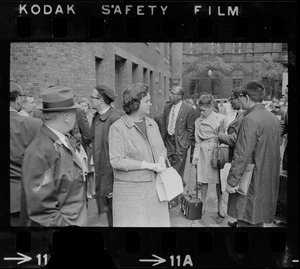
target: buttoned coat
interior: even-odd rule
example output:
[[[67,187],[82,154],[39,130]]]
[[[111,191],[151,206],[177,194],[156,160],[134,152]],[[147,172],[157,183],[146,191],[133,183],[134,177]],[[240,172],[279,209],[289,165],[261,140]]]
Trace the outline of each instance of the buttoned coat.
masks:
[[[195,131],[194,123],[195,119],[194,117],[195,113],[192,106],[183,102],[181,106],[176,120],[175,129],[175,136],[176,152],[179,156],[183,155],[194,142],[194,129]],[[166,134],[167,136],[169,121],[169,116],[173,103],[167,103],[164,109],[163,124],[164,126],[162,134],[163,139],[165,139]],[[169,156],[169,151],[168,154]]]
[[[156,190],[156,175],[154,171],[146,169],[131,170],[130,168],[136,168],[136,161],[145,161],[151,163],[158,162],[160,156],[166,157],[166,150],[157,125],[155,121],[147,117],[145,118],[146,132],[147,138],[137,126],[126,114],[110,126],[109,137],[109,146],[110,160],[114,173],[113,198],[113,212],[114,226],[131,227],[155,227],[170,226],[169,211],[167,202],[160,202]]]
[[[86,226],[87,222],[87,215],[85,197],[85,192],[81,164],[75,152],[66,147],[56,135],[48,127],[44,125],[25,152],[22,170],[22,185],[21,226],[66,226],[71,225]]]
[[[117,120],[121,117],[119,113],[111,106],[108,111],[104,114],[100,115],[99,113],[96,113],[93,119],[91,128],[92,132],[92,148],[94,164],[95,173],[96,189],[96,198],[98,209],[99,214],[108,211],[108,207],[106,195],[113,192],[113,171],[112,167],[110,163],[109,152],[109,142],[108,135],[110,126]]]
[[[222,122],[224,123],[224,127],[226,128],[226,117],[222,114],[213,111],[205,118],[201,115],[195,122],[195,141],[194,158],[197,158],[198,160],[197,168],[198,182],[205,183],[220,183],[218,173],[218,169],[212,167],[210,161],[213,149],[213,148],[217,146],[217,138],[218,130]]]
[[[280,128],[276,116],[266,110],[263,104],[256,104],[245,112],[239,129],[231,168],[226,182],[233,187],[238,184],[248,164],[254,163],[255,165],[251,182],[246,196],[237,193],[233,194],[229,194],[228,207],[227,211],[228,215],[236,219],[248,222],[252,224],[265,223],[269,223],[273,222],[276,208],[278,194],[280,163]]]
[[[40,129],[43,123],[40,119],[36,119],[34,118],[21,116],[17,111],[10,111],[10,201],[10,209],[11,213],[18,212],[20,211],[21,180],[21,175],[22,163],[24,155],[25,150],[31,142]]]

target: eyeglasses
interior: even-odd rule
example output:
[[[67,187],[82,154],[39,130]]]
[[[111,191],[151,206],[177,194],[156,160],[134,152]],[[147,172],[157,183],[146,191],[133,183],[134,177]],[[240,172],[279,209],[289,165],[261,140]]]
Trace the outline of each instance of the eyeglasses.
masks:
[[[100,100],[101,98],[93,96],[90,96],[91,99],[96,99]]]
[[[170,92],[171,95],[180,95],[180,93],[178,93]]]
[[[246,97],[248,95],[246,94],[241,93],[240,95],[239,93],[239,99],[243,97]]]

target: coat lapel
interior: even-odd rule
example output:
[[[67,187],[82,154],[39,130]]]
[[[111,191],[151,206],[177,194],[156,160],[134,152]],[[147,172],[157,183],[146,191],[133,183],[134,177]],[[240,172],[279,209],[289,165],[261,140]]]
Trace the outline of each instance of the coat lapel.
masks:
[[[183,100],[179,110],[176,121],[175,128],[176,128],[177,123],[180,119],[184,113],[184,107],[185,109],[184,105]]]
[[[82,165],[77,155],[76,154],[75,150],[72,150],[66,147],[54,132],[53,132],[45,125],[44,124],[40,132],[42,132],[46,135],[56,144],[61,147],[63,147],[63,149],[69,151],[69,152],[72,156],[73,157],[73,161],[81,168],[82,168]]]

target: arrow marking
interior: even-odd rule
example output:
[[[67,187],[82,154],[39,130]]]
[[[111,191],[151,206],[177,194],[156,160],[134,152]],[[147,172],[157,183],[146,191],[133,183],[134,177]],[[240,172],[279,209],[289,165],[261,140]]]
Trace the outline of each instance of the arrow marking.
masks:
[[[32,258],[24,254],[17,252],[18,256],[19,255],[23,257],[5,257],[4,260],[11,260],[14,261],[12,260],[20,261],[16,264],[20,264],[30,261]]]
[[[157,259],[141,259],[138,261],[143,262],[153,262],[155,263],[151,266],[155,266],[165,262],[167,261],[165,259],[153,254],[151,255]]]

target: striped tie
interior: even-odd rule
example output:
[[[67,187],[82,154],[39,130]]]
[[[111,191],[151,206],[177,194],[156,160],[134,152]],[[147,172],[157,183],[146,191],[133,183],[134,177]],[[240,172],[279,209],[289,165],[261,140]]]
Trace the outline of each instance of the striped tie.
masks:
[[[175,107],[173,104],[171,111],[172,109],[171,116],[171,120],[169,124],[169,128],[168,131],[170,135],[173,135],[175,132]]]

